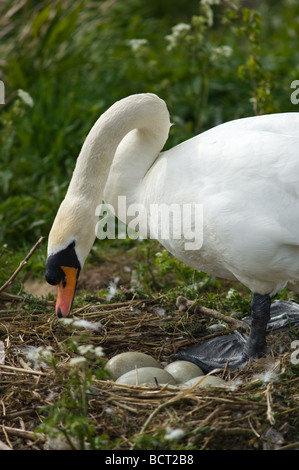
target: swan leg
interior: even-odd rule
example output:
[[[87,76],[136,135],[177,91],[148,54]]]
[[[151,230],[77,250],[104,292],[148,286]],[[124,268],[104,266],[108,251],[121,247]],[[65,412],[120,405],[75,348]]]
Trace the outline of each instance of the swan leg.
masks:
[[[265,351],[266,347],[266,330],[268,322],[270,318],[270,311],[271,301],[269,295],[253,294],[253,300],[251,306],[251,311],[252,319],[250,332],[249,337],[244,349],[243,356],[246,358],[257,358],[263,355]]]

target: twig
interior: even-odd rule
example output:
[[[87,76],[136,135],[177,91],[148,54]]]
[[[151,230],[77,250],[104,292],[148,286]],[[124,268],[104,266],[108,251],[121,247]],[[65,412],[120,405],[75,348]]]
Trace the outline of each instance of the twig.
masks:
[[[27,298],[19,295],[12,294],[5,292],[0,292],[0,299],[5,301],[12,302],[21,302],[32,303],[36,303],[36,300],[31,298]],[[56,304],[54,303],[56,302],[47,300],[46,303],[47,306],[51,306],[51,307]]]
[[[177,397],[172,398],[166,402],[164,402],[157,407],[148,417],[143,426],[139,434],[143,434],[148,427],[151,422],[156,415],[164,408],[173,404],[182,399],[180,395],[177,399]]]
[[[4,434],[6,433],[12,435],[13,435],[27,439],[33,440],[34,439],[39,439],[44,440],[46,439],[44,435],[39,433],[38,434],[34,432],[16,428],[10,427],[4,425],[0,425],[0,429]]]
[[[0,365],[0,369],[12,371],[28,374],[38,375],[42,376],[46,376],[47,374],[43,372],[30,369],[16,368],[18,367],[9,366],[1,364]]]
[[[14,301],[21,302],[19,301],[24,301],[24,298],[22,296],[6,293],[8,292],[0,292],[0,299],[7,301],[13,302]]]
[[[0,288],[0,293],[9,286],[16,277],[21,270],[24,266],[35,251],[40,244],[41,244],[44,239],[44,237],[41,237],[38,241],[33,247],[25,258],[20,264],[19,266],[12,275]]]
[[[4,425],[3,424],[2,429],[3,433],[5,437],[7,443],[12,450],[13,448],[13,447],[11,443],[7,433]]]
[[[207,376],[220,371],[220,369],[215,369],[210,372],[201,378],[200,378],[198,382],[189,388],[184,389],[179,392],[178,394],[173,397],[171,397],[168,401],[164,402],[157,407],[150,415],[147,419],[142,428],[139,434],[143,434],[148,427],[152,420],[160,411],[166,407],[176,403],[180,401],[185,398],[190,398],[191,395],[192,397],[192,393],[197,387],[204,379]]]
[[[227,323],[232,325],[237,328],[248,328],[248,325],[244,321],[236,319],[228,315],[224,315],[215,310],[205,307],[201,305],[195,301],[188,300],[182,296],[179,296],[176,301],[176,305],[181,312],[190,311],[194,313],[201,313],[206,314],[216,319],[222,320]]]
[[[200,313],[205,313],[212,316],[213,318],[223,320],[223,321],[236,327],[244,328],[248,328],[248,326],[244,321],[237,319],[234,318],[228,315],[224,315],[216,311],[203,306],[200,306]]]
[[[195,433],[199,430],[210,424],[210,422],[214,420],[214,418],[218,416],[220,413],[220,412],[225,410],[226,412],[226,405],[223,404],[216,407],[206,418],[202,420],[199,424],[193,431]]]
[[[291,443],[280,447],[275,450],[288,450],[293,449],[298,450],[299,448],[299,441],[293,443]]]
[[[111,404],[112,403],[116,405],[120,408],[122,408],[127,411],[129,411],[137,415],[138,414],[138,410],[127,405],[120,403],[119,402],[115,400],[111,400]]]
[[[248,421],[249,425],[252,430],[252,431],[258,439],[259,438],[261,437],[261,436],[255,429],[252,424],[250,418],[250,416],[248,416]]]
[[[1,417],[1,419],[6,421],[26,416],[33,415],[37,413],[39,409],[43,408],[41,407],[36,407],[38,408],[33,408],[22,410],[14,411],[16,412],[7,413]]]

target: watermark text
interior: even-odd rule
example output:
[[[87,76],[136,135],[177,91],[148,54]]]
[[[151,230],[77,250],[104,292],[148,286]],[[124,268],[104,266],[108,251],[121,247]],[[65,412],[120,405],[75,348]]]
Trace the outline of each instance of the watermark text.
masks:
[[[0,81],[0,104],[5,104],[5,86],[3,81],[1,79]]]
[[[179,240],[182,242],[184,250],[198,250],[202,247],[203,239],[203,208],[202,204],[158,204],[154,203],[147,206],[139,203],[127,205],[125,196],[118,196],[117,209],[109,204],[100,204],[96,209],[95,215],[100,217],[95,230],[97,238],[102,239],[124,239],[128,237],[132,239],[145,238],[167,241]],[[115,216],[119,219],[116,223]]]
[[[290,98],[292,104],[297,105],[299,102],[299,80],[293,80],[291,83],[290,87],[295,90],[291,93]]]

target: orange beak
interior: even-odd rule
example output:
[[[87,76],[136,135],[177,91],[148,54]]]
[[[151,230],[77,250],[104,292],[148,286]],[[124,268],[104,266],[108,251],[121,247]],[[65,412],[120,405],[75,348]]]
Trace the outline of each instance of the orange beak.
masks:
[[[78,270],[77,268],[61,266],[61,268],[65,274],[65,280],[60,282],[58,286],[58,294],[56,304],[56,313],[58,317],[66,317],[69,313],[71,309],[76,287]]]

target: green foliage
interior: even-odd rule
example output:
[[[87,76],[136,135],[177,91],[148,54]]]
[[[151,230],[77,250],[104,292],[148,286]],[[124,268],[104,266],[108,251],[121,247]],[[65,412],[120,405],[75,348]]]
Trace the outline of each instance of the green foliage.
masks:
[[[60,398],[53,403],[44,407],[40,412],[47,415],[36,432],[42,432],[50,437],[54,437],[58,435],[63,435],[72,449],[79,449],[84,450],[87,445],[89,449],[101,449],[106,443],[106,436],[96,436],[96,424],[90,416],[89,412],[88,395],[94,378],[101,379],[108,375],[103,369],[102,348],[100,347],[96,348],[91,345],[81,345],[74,339],[70,339],[66,347],[67,352],[76,355],[70,361],[68,375],[65,377],[65,371],[59,367],[59,361],[50,348],[44,349],[39,347],[36,354],[36,359],[41,363],[46,363],[54,372],[57,383],[63,385]]]
[[[177,259],[171,256],[166,250],[162,250],[161,252],[157,252],[155,258],[155,265],[159,273],[163,278],[167,273],[172,272],[178,280],[182,280],[184,282],[191,282],[194,274],[194,269],[187,266]]]
[[[248,81],[252,89],[253,96],[251,100],[256,114],[263,114],[279,112],[279,108],[274,103],[273,89],[275,85],[274,77],[264,69],[261,63],[261,54],[262,50],[261,39],[261,30],[262,16],[256,11],[252,11],[247,8],[243,10],[243,20],[244,26],[240,27],[240,33],[244,34],[249,40],[251,47],[251,53],[248,58],[245,65],[239,66],[238,71],[240,78],[245,81]]]
[[[195,281],[195,270],[187,266],[168,252],[157,242],[144,240],[137,248],[138,252],[137,256],[138,260],[136,264],[138,281],[142,284],[142,286],[150,291],[153,289],[159,289],[163,287],[180,284],[180,286],[192,283]],[[196,279],[199,277],[197,272]]]
[[[79,0],[72,1],[28,0],[12,10],[10,1],[2,0],[0,7],[1,41],[0,78],[5,84],[5,104],[0,111],[0,207],[1,221],[0,244],[6,243],[13,248],[36,241],[40,235],[47,235],[58,207],[69,183],[77,156],[86,135],[97,117],[115,101],[132,93],[148,91],[156,93],[166,100],[174,123],[167,146],[171,146],[223,121],[258,113],[295,110],[290,101],[290,81],[298,78],[297,21],[299,6],[293,0],[254,2],[252,8],[243,9],[242,2],[221,0],[146,2],[139,0],[105,2],[101,1]]]

